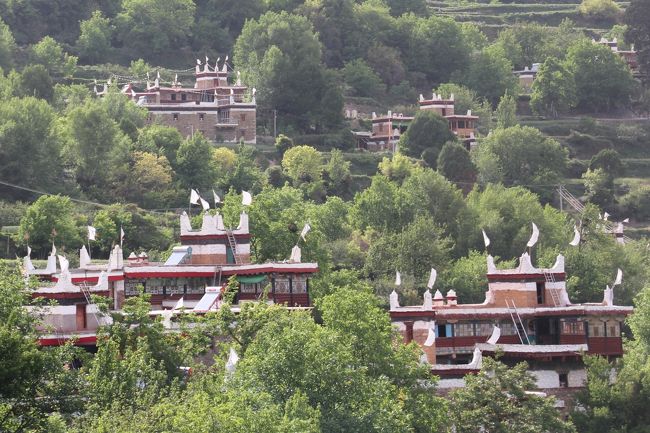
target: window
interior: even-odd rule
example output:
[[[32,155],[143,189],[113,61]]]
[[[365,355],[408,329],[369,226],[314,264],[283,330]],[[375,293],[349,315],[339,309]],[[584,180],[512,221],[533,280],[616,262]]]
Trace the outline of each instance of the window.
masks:
[[[544,283],[540,282],[537,282],[536,285],[537,300],[537,304],[543,304],[544,302]]]
[[[438,325],[437,326],[437,337],[444,338],[448,337],[452,337],[453,332],[452,329],[453,324],[440,324]]]
[[[493,324],[491,323],[487,323],[483,322],[485,323],[477,323],[476,326],[476,335],[479,336],[491,336],[493,329]]]
[[[512,322],[510,321],[500,323],[501,335],[516,335],[516,331],[514,326]]]
[[[172,101],[176,101],[176,94],[171,94],[171,99]]]
[[[561,388],[565,388],[568,387],[568,373],[559,373],[559,385]]]
[[[242,113],[241,115],[240,113],[240,121],[244,122],[245,120],[246,122],[246,114]]]
[[[289,279],[285,277],[279,277],[275,279],[274,289],[275,293],[289,293]]]
[[[474,336],[474,324],[472,323],[458,323],[455,327],[455,335],[459,337],[467,337]]]
[[[297,275],[292,278],[292,289],[293,293],[306,293],[307,291],[307,278],[301,275]]]
[[[174,121],[178,121],[179,115],[178,113],[173,113],[173,119]]]
[[[182,95],[181,93],[181,99],[182,101],[186,101],[187,97],[187,95],[183,93]]]
[[[202,121],[204,120],[204,113],[199,113],[199,120]]]
[[[598,324],[591,324],[590,327],[591,333],[593,337],[600,337],[601,331],[601,326]]]
[[[568,320],[563,322],[562,323],[562,328],[561,333],[567,335],[584,335],[585,331],[584,330],[584,323],[580,321],[574,320]]]
[[[461,120],[459,121],[458,122],[458,128],[460,129],[464,129],[465,127],[465,121]]]

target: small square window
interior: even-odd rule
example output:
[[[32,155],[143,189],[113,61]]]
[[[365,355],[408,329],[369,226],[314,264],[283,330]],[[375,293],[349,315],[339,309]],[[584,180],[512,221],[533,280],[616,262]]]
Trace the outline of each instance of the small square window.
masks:
[[[203,113],[199,113],[199,120],[202,121],[204,120],[204,115]]]
[[[565,388],[568,387],[568,373],[559,373],[559,385],[561,388]]]
[[[179,116],[178,113],[173,113],[173,120],[176,121],[177,121]]]
[[[174,101],[176,100],[176,94],[171,94],[171,100]]]
[[[182,101],[186,101],[187,97],[187,95],[185,94],[181,94],[181,99]]]

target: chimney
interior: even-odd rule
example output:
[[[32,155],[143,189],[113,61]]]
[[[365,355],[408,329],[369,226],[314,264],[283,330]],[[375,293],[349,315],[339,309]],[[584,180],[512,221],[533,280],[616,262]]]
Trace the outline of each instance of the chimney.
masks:
[[[447,305],[449,306],[453,306],[457,305],[457,298],[456,293],[453,289],[448,291],[446,297]]]

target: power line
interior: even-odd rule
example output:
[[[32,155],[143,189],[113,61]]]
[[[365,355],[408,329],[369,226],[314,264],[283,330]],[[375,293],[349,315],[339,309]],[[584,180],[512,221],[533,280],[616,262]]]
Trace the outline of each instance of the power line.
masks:
[[[51,193],[30,188],[14,184],[1,180],[0,181],[0,185],[2,185],[13,188],[27,191],[35,193],[41,195],[56,195]],[[73,198],[68,196],[68,198],[72,201],[90,205],[95,206],[102,208],[107,208],[111,205],[91,201]],[[157,210],[142,209],[143,211],[155,214],[163,214],[166,212],[160,212]]]

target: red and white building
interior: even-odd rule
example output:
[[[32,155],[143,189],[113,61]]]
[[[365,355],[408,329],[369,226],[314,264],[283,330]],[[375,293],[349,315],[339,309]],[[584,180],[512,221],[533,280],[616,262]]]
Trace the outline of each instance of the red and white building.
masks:
[[[43,283],[31,296],[56,300],[58,305],[33,309],[44,318],[40,341],[41,345],[59,345],[70,339],[81,345],[95,345],[98,326],[110,322],[110,317],[102,315],[91,299],[91,294],[112,298],[111,309],[120,310],[126,298],[139,295],[140,289],[151,296],[152,314],[169,318],[171,314],[202,314],[219,309],[223,288],[230,277],[235,276],[239,284],[232,308],[236,313],[244,302],[262,301],[283,304],[291,308],[306,308],[310,306],[309,291],[309,280],[318,270],[318,263],[301,263],[300,250],[296,245],[291,253],[291,259],[281,262],[251,263],[248,215],[243,212],[237,228],[224,227],[222,216],[205,214],[200,229],[192,228],[189,216],[184,213],[180,217],[180,236],[181,246],[175,247],[164,263],[151,263],[145,253],[122,259],[122,249],[117,245],[111,253],[108,264],[93,265],[84,246],[80,251],[80,268],[70,270],[65,257],[59,256],[60,268],[56,267],[56,257],[54,253],[49,256],[46,269],[35,269],[28,255],[24,260],[24,267],[28,274],[37,277]]]
[[[523,253],[516,269],[497,269],[491,256],[487,260],[488,291],[482,304],[459,304],[454,290],[450,290],[444,297],[439,290],[432,295],[427,291],[422,305],[400,306],[395,291],[391,296],[390,314],[393,323],[402,334],[406,342],[414,341],[421,346],[433,373],[442,377],[439,385],[442,389],[463,386],[464,375],[477,373],[481,367],[483,357],[501,353],[500,360],[508,364],[527,361],[540,389],[552,392],[561,388],[582,387],[587,375],[582,359],[585,354],[594,354],[611,358],[620,357],[623,353],[621,329],[626,316],[632,313],[632,307],[613,305],[613,289],[605,289],[603,302],[575,304],[568,298],[563,256],[559,254],[553,267],[547,269],[533,267],[529,254]]]
[[[256,143],[256,107],[255,88],[250,93],[247,86],[243,85],[239,73],[235,72],[234,83],[229,82],[229,63],[210,65],[207,60],[203,66],[198,59],[195,71],[195,83],[193,87],[183,87],[176,75],[170,85],[161,84],[160,73],[153,82],[147,80],[146,89],[138,89],[135,84],[129,83],[122,88],[122,92],[139,105],[145,107],[149,112],[147,123],[159,123],[176,128],[185,137],[198,133],[215,142],[235,142]]]
[[[372,112],[372,132],[353,132],[357,141],[357,148],[372,151],[395,151],[400,138],[414,119],[414,117],[388,111],[388,115],[378,115]],[[427,100],[421,94],[419,98],[419,110],[430,110],[445,118],[449,123],[449,128],[469,150],[476,142],[475,134],[479,117],[472,114],[470,109],[466,114],[455,114],[455,102],[453,93],[449,98],[445,98],[433,92],[432,98]]]

